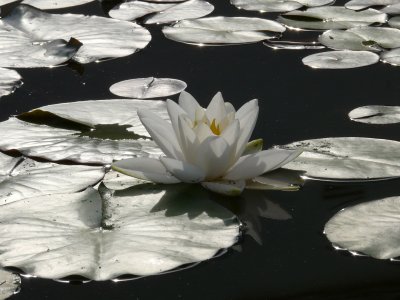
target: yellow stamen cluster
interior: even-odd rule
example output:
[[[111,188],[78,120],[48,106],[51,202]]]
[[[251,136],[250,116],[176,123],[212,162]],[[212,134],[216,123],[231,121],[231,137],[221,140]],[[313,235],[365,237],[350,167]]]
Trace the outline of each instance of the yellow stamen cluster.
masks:
[[[220,135],[221,133],[221,132],[219,124],[217,125],[216,126],[216,121],[214,118],[210,126],[211,131],[216,135]]]

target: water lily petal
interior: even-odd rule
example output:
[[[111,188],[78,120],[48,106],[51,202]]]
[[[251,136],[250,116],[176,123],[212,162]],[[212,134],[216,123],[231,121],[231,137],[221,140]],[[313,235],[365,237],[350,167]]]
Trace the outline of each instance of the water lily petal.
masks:
[[[207,138],[211,136],[214,136],[214,134],[211,130],[209,126],[203,123],[201,123],[194,129],[198,142],[201,143]]]
[[[196,120],[195,119],[196,110],[201,109],[203,109],[202,108],[197,101],[190,93],[183,91],[182,91],[179,97],[179,105],[188,115],[192,120]]]
[[[194,164],[202,168],[205,171],[207,180],[218,178],[222,176],[231,165],[234,152],[234,147],[230,147],[223,137],[215,136],[211,136],[206,139],[199,145],[195,148],[191,149],[194,154],[193,158],[195,162]]]
[[[176,136],[171,124],[161,118],[154,113],[150,111],[146,110],[139,110],[138,115],[142,123],[151,136],[152,138],[167,156],[179,159],[183,158],[182,152]]]
[[[175,102],[169,99],[167,99],[166,102],[168,114],[169,114],[172,125],[173,128],[178,138],[178,142],[179,140],[179,136],[178,131],[179,133],[178,124],[178,119],[179,115],[187,115],[185,111]]]
[[[229,102],[225,102],[225,109],[227,113],[227,114],[232,113],[236,113],[236,110],[233,105]]]
[[[240,135],[237,144],[236,157],[239,158],[243,153],[250,139],[256,123],[258,116],[259,109],[257,105],[256,107],[255,107],[244,115],[240,121]]]
[[[257,108],[258,108],[258,99],[254,99],[244,104],[236,113],[236,118],[240,120],[241,120],[250,112]]]
[[[206,110],[206,115],[210,123],[210,125],[214,119],[218,124],[222,119],[224,119],[226,115],[226,110],[224,101],[221,92],[217,92],[217,94],[213,97]]]
[[[112,169],[121,173],[141,179],[155,182],[156,183],[171,184],[180,182],[180,180],[175,177],[171,174],[168,171],[164,166],[158,159],[146,158],[132,158],[128,159],[122,160],[112,163]]]
[[[193,130],[189,125],[187,119],[188,117],[184,115],[180,115],[178,118],[178,128],[176,132],[177,134],[178,140],[181,146],[181,149],[185,157],[187,162],[193,162],[194,160],[193,159],[194,153],[192,149],[196,149],[198,144],[198,140],[196,137],[196,135]]]
[[[240,125],[238,120],[234,120],[221,134],[221,137],[223,137],[230,147],[235,147],[239,137],[240,131]]]
[[[222,181],[203,182],[201,183],[203,187],[211,191],[221,194],[231,196],[235,196],[240,195],[245,187],[245,182],[244,180],[234,181],[226,181],[220,180]]]
[[[205,178],[205,174],[203,170],[196,166],[192,164],[183,161],[170,158],[166,157],[161,157],[160,159],[165,168],[177,178],[183,182],[190,183],[196,183],[201,181]]]
[[[224,175],[224,179],[231,180],[236,180],[253,178],[269,171],[275,170],[280,167],[294,159],[301,154],[301,151],[295,151],[285,150],[277,151],[274,149],[257,152],[259,153],[243,156],[242,156],[230,170]]]

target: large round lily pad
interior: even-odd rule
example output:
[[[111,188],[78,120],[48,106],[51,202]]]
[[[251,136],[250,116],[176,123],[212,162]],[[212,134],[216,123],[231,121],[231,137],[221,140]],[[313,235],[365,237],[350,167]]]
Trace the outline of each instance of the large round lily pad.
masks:
[[[70,275],[79,275],[95,280],[109,280],[124,274],[145,275],[152,275],[175,268],[181,265],[205,260],[213,257],[220,249],[229,247],[236,242],[239,232],[239,225],[234,215],[222,207],[206,198],[198,199],[189,194],[174,194],[170,197],[169,192],[153,185],[147,185],[114,194],[105,190],[103,201],[97,190],[89,189],[81,193],[52,195],[26,199],[2,206],[0,213],[0,265],[17,267],[29,274],[46,278],[60,278]]]
[[[283,146],[278,146],[278,148],[291,149],[303,149],[303,153],[296,159],[285,166],[287,168],[306,172],[306,176],[322,180],[335,181],[349,181],[380,180],[400,177],[400,142],[390,140],[355,137],[340,137],[338,138],[327,138],[308,140],[297,142]]]
[[[390,197],[383,199],[360,204],[340,211],[326,223],[324,231],[330,241],[335,245],[348,250],[360,252],[379,259],[386,259],[400,257],[400,197]]]
[[[376,54],[368,51],[359,51],[343,50],[341,51],[330,51],[313,54],[306,57],[302,60],[304,64],[310,67],[318,69],[341,69],[356,68],[370,65],[374,64],[378,62],[380,57]]]

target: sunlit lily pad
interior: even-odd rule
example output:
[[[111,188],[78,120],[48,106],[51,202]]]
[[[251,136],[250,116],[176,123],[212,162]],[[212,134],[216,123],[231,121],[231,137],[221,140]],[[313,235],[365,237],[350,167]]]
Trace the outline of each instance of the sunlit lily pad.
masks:
[[[265,12],[286,12],[295,10],[305,6],[311,7],[318,6],[328,5],[334,2],[333,0],[298,0],[294,1],[290,0],[231,0],[231,3],[241,9],[256,11]]]
[[[357,51],[344,50],[340,51],[331,51],[318,53],[310,55],[306,57],[302,60],[304,64],[310,67],[318,69],[345,69],[361,67],[371,65],[376,63],[379,61],[379,57],[377,54],[367,51]]]
[[[159,78],[150,77],[146,78],[140,78],[127,80],[119,82],[114,84],[110,87],[110,91],[114,94],[122,97],[143,99],[150,98],[155,98],[164,97],[176,94],[181,92],[187,87],[186,83],[180,80],[167,78]]]
[[[385,48],[396,48],[400,47],[400,30],[395,28],[375,27],[366,26],[364,27],[354,28],[347,30],[361,37],[366,41],[372,43],[376,43]]]
[[[5,270],[0,269],[0,299],[3,300],[7,299],[11,296],[18,293],[20,290],[21,283],[21,279],[19,275],[13,273]]]
[[[356,205],[342,210],[332,217],[325,226],[325,233],[330,241],[335,245],[346,250],[360,252],[378,259],[388,259],[400,256],[400,243],[399,239],[400,219],[400,197],[391,197]]]
[[[377,52],[381,50],[375,41],[370,41],[354,33],[349,30],[345,31],[341,30],[328,30],[318,37],[319,42],[329,48],[336,50],[342,50],[365,51],[372,51]]]
[[[88,3],[95,1],[96,0],[43,0],[25,0],[21,3],[30,5],[40,9],[56,9],[76,6]]]
[[[151,2],[135,0],[129,0],[131,1],[126,1],[112,8],[109,12],[110,17],[117,19],[131,21],[149,14],[157,13],[165,10],[176,5],[176,3],[165,3]]]
[[[303,149],[303,153],[296,159],[285,166],[285,168],[302,171],[305,171],[307,177],[331,181],[348,181],[379,180],[400,177],[400,142],[390,140],[355,137],[342,137],[340,138],[327,138],[308,140],[297,142],[283,146],[278,146],[278,148],[291,149]]]
[[[334,29],[343,29],[362,26],[366,26],[375,23],[385,23],[387,20],[387,15],[379,11],[372,9],[363,10],[359,12],[337,6],[330,6],[326,7],[320,7],[310,8],[304,11],[294,11],[283,14],[278,19],[278,21],[287,26],[294,28],[319,30]]]
[[[396,4],[389,5],[381,9],[381,11],[386,13],[388,14],[395,15],[400,14],[400,3],[396,3]]]
[[[13,10],[11,14],[2,19],[0,26],[0,30],[6,32],[2,38],[8,41],[15,40],[14,43],[21,44],[19,48],[15,49],[13,54],[18,55],[18,51],[30,51],[27,43],[33,43],[32,48],[37,44],[42,48],[48,44],[51,45],[60,39],[68,40],[72,37],[78,40],[83,44],[75,55],[73,55],[73,59],[81,63],[87,63],[101,59],[120,57],[129,55],[146,46],[151,39],[151,36],[147,30],[136,24],[129,22],[95,16],[88,16],[72,14],[54,14],[46,13],[27,5],[19,5]],[[4,55],[12,56],[11,51],[7,51]],[[2,47],[9,45],[5,41]],[[17,36],[16,30],[20,31]]]
[[[13,93],[16,89],[22,85],[22,78],[19,73],[14,70],[12,70],[4,68],[0,68],[0,97]]]
[[[346,8],[356,10],[360,10],[364,9],[368,7],[375,6],[386,6],[396,4],[400,3],[399,2],[399,0],[352,0],[348,2],[345,5]]]
[[[193,20],[187,20],[181,21],[172,26],[164,27],[163,32],[166,37],[173,40],[185,43],[194,44],[205,44],[210,45],[217,44],[235,44],[252,43],[272,38],[285,31],[285,28],[277,22],[265,19],[240,17],[210,17]]]
[[[95,189],[89,189],[81,193],[52,195],[26,199],[3,206],[0,212],[0,265],[17,267],[29,274],[46,278],[60,278],[70,275],[79,275],[96,280],[108,280],[124,274],[151,275],[175,268],[181,265],[205,260],[213,257],[220,249],[229,247],[236,242],[239,232],[239,225],[234,215],[222,207],[206,198],[197,199],[183,193],[180,197],[168,197],[169,192],[151,184],[145,186],[115,193],[105,192],[103,200]]]
[[[78,165],[63,165],[51,163],[42,163],[20,157],[13,158],[4,154],[0,153],[0,165],[2,169],[0,176],[0,205],[31,197],[49,194],[75,192],[85,189],[89,186],[93,185],[100,181],[104,176],[105,172],[103,167],[98,167]]]
[[[400,48],[397,48],[392,50],[383,52],[381,55],[381,61],[385,63],[388,63],[395,66],[400,66]]]
[[[388,22],[388,24],[392,27],[396,28],[400,28],[400,16],[398,16],[391,18]]]
[[[400,106],[385,106],[376,105],[372,106],[365,106],[354,109],[349,114],[350,119],[354,121],[363,123],[372,124],[391,124],[400,122]]]

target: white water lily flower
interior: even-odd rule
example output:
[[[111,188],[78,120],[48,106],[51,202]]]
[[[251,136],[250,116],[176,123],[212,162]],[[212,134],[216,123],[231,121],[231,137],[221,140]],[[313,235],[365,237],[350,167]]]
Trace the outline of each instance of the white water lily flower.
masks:
[[[223,100],[221,93],[216,94],[206,109],[202,108],[196,100],[187,92],[181,92],[179,99],[179,105],[171,100],[167,100],[167,108],[171,123],[162,119],[151,111],[143,110],[138,111],[139,118],[153,139],[166,155],[158,159],[148,158],[134,158],[118,161],[112,165],[113,169],[122,173],[142,179],[167,184],[183,182],[188,183],[201,183],[206,188],[219,193],[230,195],[239,195],[245,187],[246,181],[267,172],[277,169],[296,158],[301,152],[287,150],[275,149],[246,154],[245,151],[256,123],[259,109],[257,99],[249,101],[236,111],[232,104]]]

